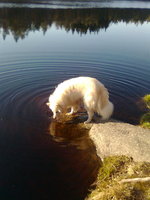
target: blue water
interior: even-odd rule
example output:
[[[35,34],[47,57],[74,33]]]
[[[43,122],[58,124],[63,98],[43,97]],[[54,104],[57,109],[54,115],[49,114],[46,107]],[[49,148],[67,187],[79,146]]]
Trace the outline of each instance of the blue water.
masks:
[[[63,9],[19,8],[6,8],[0,8],[0,121],[0,144],[2,149],[1,158],[1,183],[0,195],[1,199],[52,199],[79,200],[85,197],[91,184],[96,178],[100,161],[96,155],[96,150],[86,131],[78,128],[76,120],[68,124],[61,124],[50,120],[52,114],[46,105],[46,103],[50,94],[60,82],[69,78],[80,76],[91,76],[96,78],[102,82],[108,88],[111,100],[115,106],[115,110],[112,118],[135,124],[139,123],[141,115],[145,112],[145,108],[141,102],[141,98],[146,94],[150,93],[150,22],[150,9],[118,9]]]
[[[24,97],[42,95],[42,93],[46,93],[46,98],[48,98],[48,94],[52,92],[55,86],[62,81],[69,78],[79,76],[90,76],[95,77],[103,83],[109,90],[111,99],[115,105],[114,118],[133,123],[138,121],[142,112],[138,106],[138,102],[142,96],[149,93],[150,78],[150,52],[149,43],[150,23],[137,24],[131,23],[128,24],[122,22],[115,24],[111,24],[107,30],[101,30],[97,33],[90,33],[82,34],[68,32],[63,28],[58,27],[54,24],[47,30],[45,34],[40,30],[33,32],[29,32],[27,37],[22,40],[20,39],[16,42],[11,34],[7,36],[5,40],[3,40],[1,35],[1,67],[0,80],[2,89],[1,92],[1,98],[5,95],[11,91],[11,97],[5,98],[5,102],[16,101],[15,99],[18,95],[22,95],[23,98],[19,97],[19,101],[24,101]],[[26,99],[26,105],[30,102]]]

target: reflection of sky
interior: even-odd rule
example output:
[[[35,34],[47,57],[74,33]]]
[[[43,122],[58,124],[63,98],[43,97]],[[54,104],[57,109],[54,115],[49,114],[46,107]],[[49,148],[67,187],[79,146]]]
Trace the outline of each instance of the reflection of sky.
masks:
[[[81,35],[77,33],[67,32],[63,29],[57,29],[54,24],[44,35],[42,31],[29,32],[29,35],[23,40],[19,39],[16,43],[11,35],[7,36],[4,41],[1,34],[1,39],[0,51],[4,53],[11,52],[9,53],[20,52],[85,52],[92,53],[96,52],[111,53],[111,52],[119,54],[130,54],[142,57],[145,59],[149,57],[150,55],[150,23],[147,23],[136,25],[132,23],[128,24],[122,23],[112,24],[106,31],[101,29],[99,33],[89,33]]]

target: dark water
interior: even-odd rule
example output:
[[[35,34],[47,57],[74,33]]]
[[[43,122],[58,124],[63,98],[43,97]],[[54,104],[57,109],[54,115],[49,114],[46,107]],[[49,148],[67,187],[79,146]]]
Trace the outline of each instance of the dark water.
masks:
[[[104,83],[109,90],[111,100],[115,106],[114,118],[135,124],[137,124],[141,116],[144,111],[139,102],[142,96],[150,92],[150,37],[150,9],[97,8],[91,9],[47,9],[49,8],[13,7],[6,6],[0,8],[0,149],[0,195],[1,199],[54,199],[77,200],[84,199],[91,185],[96,178],[100,162],[96,154],[96,150],[85,129],[80,129],[75,121],[65,124],[58,123],[50,120],[51,113],[45,105],[49,95],[54,89],[57,84],[66,79],[82,75],[95,77]]]

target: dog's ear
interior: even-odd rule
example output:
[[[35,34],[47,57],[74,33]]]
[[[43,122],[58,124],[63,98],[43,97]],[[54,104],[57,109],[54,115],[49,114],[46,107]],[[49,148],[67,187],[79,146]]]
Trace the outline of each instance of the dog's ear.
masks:
[[[46,103],[47,106],[51,106],[50,105],[49,101],[48,103]]]

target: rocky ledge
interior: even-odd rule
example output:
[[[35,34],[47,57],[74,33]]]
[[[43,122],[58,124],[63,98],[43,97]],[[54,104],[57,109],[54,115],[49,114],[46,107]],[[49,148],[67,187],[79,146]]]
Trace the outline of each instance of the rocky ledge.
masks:
[[[143,161],[150,162],[150,129],[145,129],[138,126],[135,126],[130,124],[118,122],[114,121],[116,122],[108,122],[95,124],[95,123],[91,125],[91,127],[89,133],[90,138],[92,139],[96,147],[98,156],[102,159],[108,156],[119,155],[124,155],[132,157],[135,161]]]

